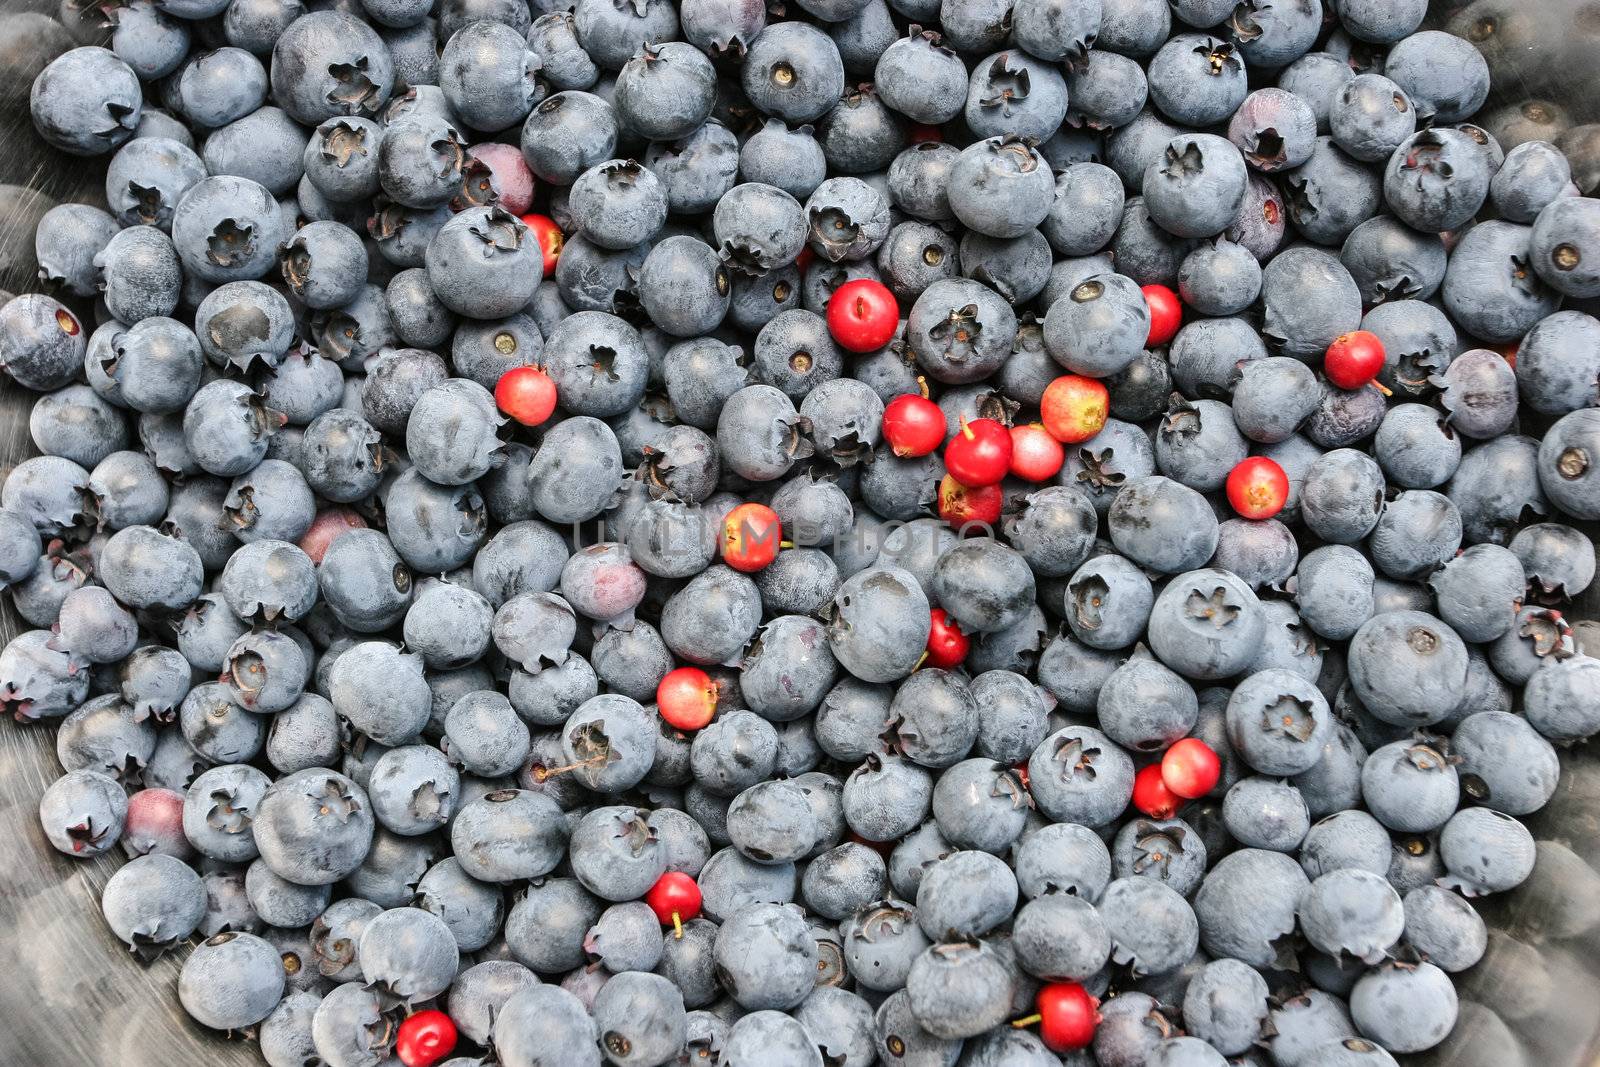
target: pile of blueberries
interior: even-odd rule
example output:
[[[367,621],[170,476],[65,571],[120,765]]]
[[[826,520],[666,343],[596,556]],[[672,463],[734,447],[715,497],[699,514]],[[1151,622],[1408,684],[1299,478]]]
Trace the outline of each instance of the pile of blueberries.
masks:
[[[0,492],[0,581],[31,628],[0,650],[0,702],[20,722],[53,725],[62,773],[38,802],[45,836],[68,857],[127,852],[100,901],[107,925],[140,959],[182,953],[179,1001],[205,1027],[253,1036],[270,1067],[661,1067],[1379,1066],[1439,1046],[1462,1016],[1453,977],[1481,959],[1489,936],[1473,900],[1517,888],[1535,865],[1529,817],[1558,789],[1558,750],[1600,732],[1600,662],[1584,653],[1561,609],[1594,580],[1600,500],[1600,321],[1569,306],[1600,296],[1600,202],[1580,195],[1567,156],[1545,140],[1505,145],[1472,121],[1489,98],[1488,66],[1468,40],[1424,26],[1415,0],[334,0],[129,0],[109,7],[108,45],[66,49],[37,75],[28,104],[43,139],[105,168],[105,203],[55,206],[36,228],[42,291],[0,307],[0,365],[36,397],[28,424],[39,454],[10,468]]]

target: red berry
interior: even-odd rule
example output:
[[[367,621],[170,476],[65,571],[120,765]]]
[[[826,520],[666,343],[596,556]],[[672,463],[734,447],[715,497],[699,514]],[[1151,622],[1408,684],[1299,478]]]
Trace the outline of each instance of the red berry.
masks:
[[[1094,437],[1106,423],[1109,408],[1108,388],[1098,380],[1078,375],[1064,375],[1054,380],[1046,389],[1041,399],[1041,416],[1044,427],[1056,440],[1066,444],[1078,443]]]
[[[1157,283],[1141,287],[1150,313],[1151,325],[1147,346],[1152,347],[1167,344],[1177,333],[1182,323],[1183,307],[1178,295],[1168,287]]]
[[[942,609],[935,608],[930,613],[931,625],[927,645],[927,665],[943,669],[951,669],[962,663],[970,649],[970,642],[957,623]]]
[[[316,514],[311,525],[299,540],[298,545],[314,563],[320,564],[327,550],[337,538],[352,530],[366,528],[367,524],[360,514],[351,507],[332,505],[319,510]]]
[[[1047,1047],[1056,1052],[1076,1051],[1087,1047],[1092,1042],[1100,1017],[1097,1000],[1088,993],[1081,984],[1074,982],[1054,982],[1041,987],[1035,999],[1040,1017],[1040,1038]]]
[[[405,1067],[429,1067],[443,1060],[453,1052],[457,1042],[457,1027],[445,1012],[437,1010],[426,1010],[408,1016],[399,1026],[395,1043],[396,1054]]]
[[[859,353],[871,352],[881,348],[892,339],[899,322],[898,304],[890,290],[880,282],[863,278],[847,282],[836,290],[827,304],[826,321],[831,334],[840,345],[849,351]]]
[[[557,387],[544,371],[537,367],[525,365],[512,368],[501,375],[495,386],[495,398],[498,408],[509,417],[525,426],[537,426],[549,419],[555,408],[557,400]]]
[[[457,198],[462,208],[493,202],[511,214],[522,215],[528,211],[534,194],[535,179],[519,147],[501,142],[485,141],[467,148],[470,172],[464,176],[464,194]],[[482,172],[472,165],[481,165]]]
[[[543,255],[543,276],[547,278],[552,275],[564,246],[564,234],[552,219],[542,214],[531,213],[521,216],[522,221],[529,227],[539,244]]]
[[[1152,818],[1163,820],[1172,818],[1181,804],[1181,799],[1169,789],[1163,778],[1160,764],[1151,764],[1140,770],[1136,775],[1132,795],[1132,803],[1139,811]]]
[[[886,405],[882,421],[883,436],[896,456],[905,458],[925,456],[935,451],[944,440],[947,427],[945,415],[938,405],[926,397],[910,392],[894,398]]]
[[[1216,785],[1221,775],[1221,763],[1219,757],[1204,741],[1191,737],[1176,741],[1164,755],[1160,764],[1162,781],[1173,794],[1184,799],[1194,799],[1207,795]]]
[[[1385,351],[1381,339],[1371,332],[1358,330],[1340,336],[1331,343],[1324,357],[1324,372],[1330,381],[1340,388],[1350,390],[1360,388],[1374,379],[1384,365]]]
[[[962,419],[960,431],[952,436],[945,449],[945,465],[950,476],[969,488],[978,488],[998,484],[1010,470],[1013,448],[1010,433],[1003,424],[993,419],[980,418],[969,421]]]
[[[908,131],[908,138],[910,143],[914,144],[926,142],[942,142],[944,139],[941,127],[928,124],[916,123],[911,125]]]
[[[713,718],[717,707],[719,692],[715,683],[705,671],[697,667],[687,666],[669,671],[659,682],[656,695],[658,711],[663,720],[679,731],[695,731],[707,725]]]
[[[938,491],[938,503],[940,518],[958,530],[972,524],[984,524],[992,527],[999,522],[1003,500],[1003,492],[998,484],[981,487],[967,487],[948,474],[941,480]]]
[[[702,902],[701,890],[693,878],[683,872],[669,871],[661,876],[642,898],[663,925],[687,922],[699,916]]]
[[[1065,454],[1062,446],[1039,422],[1011,427],[1010,432],[1013,446],[1010,472],[1018,477],[1031,482],[1042,482],[1054,476],[1063,465]]]
[[[776,558],[782,538],[781,521],[771,508],[758,503],[744,503],[732,509],[724,519],[721,546],[722,558],[729,567],[742,572],[751,573],[763,569]]]
[[[808,243],[797,255],[795,259],[795,266],[803,276],[808,270],[816,258],[816,253]]]
[[[1278,514],[1286,504],[1290,488],[1287,475],[1279,464],[1267,457],[1248,457],[1236,465],[1230,472],[1226,481],[1226,494],[1230,504],[1241,517],[1253,520],[1269,519]]]
[[[168,788],[150,787],[135,792],[128,798],[127,813],[122,835],[122,844],[131,856],[159,853],[186,860],[194,855],[194,850],[184,832],[182,826],[184,794]]]

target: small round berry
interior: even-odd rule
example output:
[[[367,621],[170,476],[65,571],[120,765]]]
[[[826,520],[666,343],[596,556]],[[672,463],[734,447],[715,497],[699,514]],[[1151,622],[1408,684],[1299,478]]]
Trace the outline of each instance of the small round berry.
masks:
[[[826,318],[829,331],[841,347],[856,353],[872,352],[885,346],[893,337],[899,322],[898,305],[891,291],[880,282],[865,277],[847,282],[836,290],[827,305]]]
[[[1151,325],[1147,344],[1150,348],[1169,343],[1177,333],[1182,323],[1183,307],[1180,298],[1171,288],[1160,284],[1152,284],[1141,287],[1150,313]]]
[[[970,649],[970,642],[955,620],[951,619],[943,609],[935,608],[930,611],[931,624],[927,645],[926,666],[949,670],[959,666],[965,659]]]
[[[540,425],[549,419],[557,404],[557,388],[551,378],[538,367],[525,365],[512,368],[501,375],[495,386],[495,401],[501,411],[522,425],[531,427]]]
[[[999,484],[977,487],[967,487],[948,474],[940,482],[937,498],[940,518],[954,528],[960,529],[972,524],[993,525],[999,522],[1003,501],[1003,492]]]
[[[1181,804],[1181,799],[1171,791],[1164,781],[1161,765],[1157,763],[1142,768],[1135,777],[1132,799],[1134,807],[1151,818],[1163,820],[1172,818]]]
[[[944,441],[947,424],[943,411],[929,398],[913,393],[909,393],[894,398],[885,406],[882,422],[882,433],[895,455],[904,458],[925,456],[936,450]]]
[[[693,920],[701,914],[702,894],[699,886],[693,878],[684,872],[668,870],[658,879],[645,895],[643,899],[662,925],[673,925],[681,939],[681,925]]]
[[[1059,471],[1065,460],[1065,453],[1061,443],[1038,422],[1011,427],[1012,447],[1010,473],[1026,481],[1038,483],[1049,480]]]
[[[1242,518],[1254,520],[1270,519],[1282,511],[1288,499],[1290,487],[1287,475],[1281,466],[1269,457],[1247,457],[1233,467],[1226,480],[1226,493],[1230,504]]]
[[[963,419],[960,431],[950,439],[945,451],[945,464],[949,475],[968,488],[979,488],[998,484],[1010,470],[1013,449],[1011,436],[1004,424],[992,419],[980,418],[970,421]]]
[[[1051,436],[1064,444],[1080,443],[1096,435],[1105,425],[1109,410],[1109,390],[1098,380],[1079,375],[1062,375],[1047,386],[1041,399],[1041,418],[1044,426]]]
[[[1214,788],[1220,776],[1221,764],[1218,756],[1203,740],[1191,737],[1176,741],[1163,756],[1160,766],[1162,780],[1172,793],[1184,799],[1194,799],[1204,796]]]
[[[1044,985],[1037,994],[1036,1001],[1040,1017],[1040,1038],[1050,1050],[1060,1053],[1077,1051],[1088,1047],[1092,1042],[1100,1018],[1098,1001],[1077,982],[1056,982]]]
[[[1374,379],[1384,365],[1385,351],[1382,340],[1374,333],[1362,329],[1340,335],[1329,345],[1324,358],[1324,372],[1330,381],[1341,389],[1351,390],[1361,388]]]
[[[723,561],[734,570],[751,573],[761,570],[770,564],[777,556],[782,538],[781,521],[773,508],[757,503],[744,503],[732,509],[724,519],[721,547]]]
[[[400,1025],[396,1036],[395,1053],[405,1067],[432,1067],[450,1055],[457,1043],[457,1029],[449,1015],[439,1010],[426,1010],[409,1015]]]
[[[696,731],[707,725],[714,717],[718,699],[718,690],[712,678],[703,669],[686,665],[668,672],[658,684],[656,696],[658,710],[663,720],[679,731]]]
[[[551,218],[543,214],[531,213],[521,216],[521,220],[532,232],[542,252],[543,277],[548,278],[553,275],[560,255],[563,249],[565,238],[564,234]]]

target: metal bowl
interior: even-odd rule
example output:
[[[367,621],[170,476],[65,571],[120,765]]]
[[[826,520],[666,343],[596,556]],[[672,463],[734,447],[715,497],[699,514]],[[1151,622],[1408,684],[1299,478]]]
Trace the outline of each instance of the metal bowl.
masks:
[[[175,991],[181,953],[143,967],[109,932],[98,911],[101,889],[123,858],[117,853],[89,861],[70,860],[48,846],[37,819],[37,802],[46,785],[60,775],[52,726],[0,724],[0,959],[7,963],[0,985],[0,1026],[8,1061],[27,1067],[115,1064],[125,1067],[260,1067],[256,1048],[200,1027],[179,1007]],[[1493,932],[1485,959],[1456,980],[1463,1000],[1460,1021],[1446,1043],[1411,1062],[1466,1067],[1575,1067],[1600,1063],[1600,757],[1581,745],[1561,753],[1563,777],[1552,803],[1527,822],[1540,843],[1534,875],[1518,890],[1479,904]],[[1473,41],[1489,59],[1496,91],[1480,120],[1507,145],[1531,139],[1556,140],[1572,159],[1576,181],[1591,196],[1600,181],[1600,19],[1595,0],[1434,0],[1429,22]],[[0,289],[19,293],[36,287],[32,232],[39,217],[57,202],[102,203],[105,161],[65,156],[39,141],[27,116],[27,87],[46,62],[69,47],[107,40],[96,7],[81,0],[6,0],[0,13],[0,194]],[[36,451],[27,431],[32,395],[6,381],[0,392],[0,477]],[[1600,655],[1600,585],[1594,587],[1570,611],[1586,654]],[[4,596],[0,605],[0,638],[7,642],[26,628]]]

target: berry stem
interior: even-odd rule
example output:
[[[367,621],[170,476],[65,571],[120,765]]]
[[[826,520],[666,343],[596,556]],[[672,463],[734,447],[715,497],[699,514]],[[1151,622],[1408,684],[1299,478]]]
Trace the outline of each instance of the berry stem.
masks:
[[[557,768],[541,768],[541,781],[554,776],[592,765],[600,761],[604,758],[598,755]]]
[[[683,928],[679,911],[673,911],[672,916],[675,939],[681,940],[683,937]]]
[[[1013,1028],[1020,1029],[1025,1028],[1041,1021],[1043,1016],[1036,1013],[1014,1021],[1010,1024]]]

